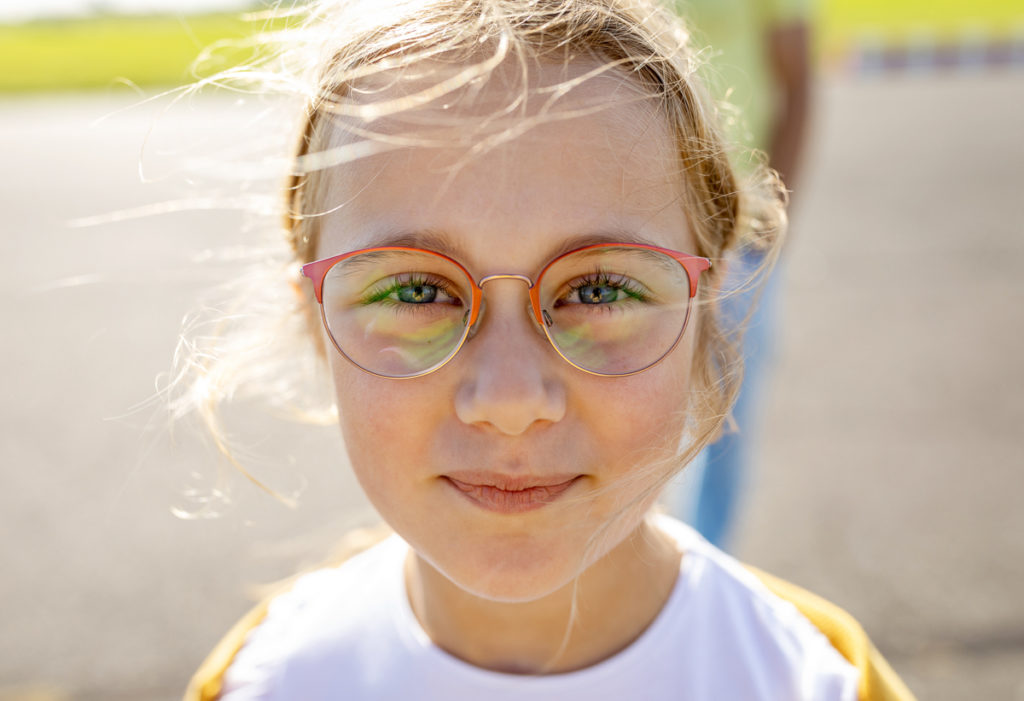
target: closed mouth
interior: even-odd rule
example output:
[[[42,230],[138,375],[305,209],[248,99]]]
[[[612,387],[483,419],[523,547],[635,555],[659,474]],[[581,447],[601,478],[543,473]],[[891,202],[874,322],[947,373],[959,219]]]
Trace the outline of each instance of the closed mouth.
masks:
[[[480,474],[476,475],[460,475],[461,479],[448,475],[442,477],[471,501],[488,510],[504,513],[518,513],[541,508],[557,500],[580,479],[583,475],[542,477],[512,477],[496,474]]]

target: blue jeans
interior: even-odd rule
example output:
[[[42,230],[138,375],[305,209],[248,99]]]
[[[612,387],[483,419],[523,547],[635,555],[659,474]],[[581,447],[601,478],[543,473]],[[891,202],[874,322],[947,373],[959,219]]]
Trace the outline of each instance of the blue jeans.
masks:
[[[744,359],[744,376],[741,389],[732,411],[736,424],[735,431],[726,426],[721,437],[702,451],[686,469],[676,484],[670,486],[666,501],[674,514],[692,525],[707,539],[719,548],[729,549],[750,466],[754,459],[754,447],[763,414],[763,392],[775,352],[775,331],[778,313],[778,291],[780,275],[777,271],[770,276],[761,289],[759,299],[757,287],[727,296],[722,303],[722,321],[725,325],[741,323],[754,303],[758,303],[748,323],[741,348]],[[725,290],[734,290],[743,286],[763,259],[758,253],[744,253],[731,260]]]

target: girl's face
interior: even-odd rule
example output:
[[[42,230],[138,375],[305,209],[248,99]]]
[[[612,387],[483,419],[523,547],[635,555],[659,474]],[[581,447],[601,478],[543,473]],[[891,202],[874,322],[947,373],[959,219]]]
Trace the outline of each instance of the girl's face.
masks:
[[[415,549],[416,554],[469,593],[497,601],[530,601],[557,590],[638,527],[645,508],[632,509],[607,532],[600,530],[658,479],[646,466],[675,454],[685,419],[697,309],[693,309],[683,340],[662,363],[631,377],[600,377],[583,373],[558,356],[529,314],[526,284],[512,278],[485,284],[486,313],[477,332],[448,365],[426,376],[406,380],[380,379],[353,366],[327,343],[344,437],[356,475],[378,512]],[[317,258],[373,246],[401,244],[441,251],[462,263],[477,280],[496,273],[519,273],[533,278],[555,253],[598,241],[639,241],[690,253],[696,248],[681,203],[681,178],[670,126],[649,101],[638,99],[627,78],[612,74],[584,82],[558,103],[555,116],[496,148],[470,154],[467,149],[410,147],[345,165],[331,178],[324,210],[339,207],[323,220]],[[508,99],[496,85],[475,96],[471,105],[457,103],[437,111],[463,118],[491,114],[496,100]],[[585,64],[540,68],[532,78],[540,84],[562,81],[595,67]],[[613,94],[634,98],[596,111],[584,108],[607,102]],[[558,118],[559,113],[581,107],[581,116]],[[431,113],[419,109],[416,123],[430,122]],[[587,548],[599,533],[598,550]]]

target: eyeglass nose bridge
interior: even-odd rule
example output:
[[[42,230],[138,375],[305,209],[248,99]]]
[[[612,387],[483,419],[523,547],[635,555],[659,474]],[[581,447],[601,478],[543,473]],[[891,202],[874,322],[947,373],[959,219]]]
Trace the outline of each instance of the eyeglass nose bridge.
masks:
[[[526,284],[529,292],[531,310],[536,321],[542,327],[547,326],[551,326],[552,322],[547,312],[541,309],[539,296],[535,282],[530,277],[521,274],[507,273],[489,275],[482,278],[476,283],[477,288],[482,291],[483,285],[494,280],[507,279],[518,280]],[[474,323],[478,315],[478,314],[474,316]],[[482,294],[481,296],[481,307],[482,305]]]

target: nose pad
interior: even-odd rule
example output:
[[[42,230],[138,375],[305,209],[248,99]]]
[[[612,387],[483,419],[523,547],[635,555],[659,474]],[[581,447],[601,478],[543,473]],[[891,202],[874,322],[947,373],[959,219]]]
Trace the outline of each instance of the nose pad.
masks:
[[[485,305],[481,302],[481,308],[476,320],[470,328],[466,337],[467,340],[472,339],[476,334],[479,329],[481,319],[483,317]],[[463,316],[462,322],[464,326],[467,325],[470,314],[470,310],[467,309]]]
[[[480,310],[474,323],[469,330],[467,337],[467,341],[471,339],[478,333],[485,316],[487,307],[486,300],[482,300]],[[545,336],[543,328],[536,320],[532,305],[528,302],[524,308],[525,315],[530,319],[532,328],[541,336]],[[547,327],[553,326],[551,318],[546,310],[542,310],[542,316]],[[471,312],[468,309],[464,314],[462,320],[464,326],[467,323]]]
[[[486,310],[486,303],[481,300],[481,306],[476,318],[467,335],[467,341],[473,338],[478,332]],[[463,322],[464,326],[467,323],[470,313],[469,309],[464,313]]]

